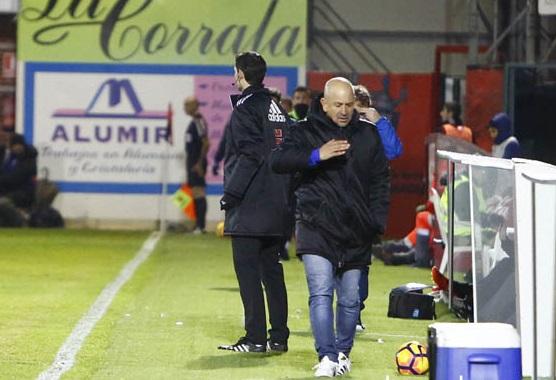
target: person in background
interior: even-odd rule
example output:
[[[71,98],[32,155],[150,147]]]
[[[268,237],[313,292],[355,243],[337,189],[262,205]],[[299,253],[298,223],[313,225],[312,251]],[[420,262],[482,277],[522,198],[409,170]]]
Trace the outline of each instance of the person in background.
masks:
[[[303,119],[306,117],[309,110],[309,106],[311,105],[311,91],[306,87],[302,86],[298,86],[294,91],[292,98],[292,111],[288,114],[293,121],[298,121]]]
[[[285,353],[288,349],[289,330],[287,326],[288,308],[283,268],[279,260],[279,254],[289,227],[288,195],[289,176],[276,174],[271,170],[269,160],[272,149],[282,143],[289,119],[263,85],[267,66],[263,57],[255,52],[244,52],[235,57],[234,78],[236,86],[243,93],[233,97],[234,108],[226,135],[226,152],[224,174],[224,195],[220,201],[221,209],[225,211],[225,223],[224,234],[231,237],[233,261],[244,309],[246,335],[233,344],[219,346],[219,349],[237,352],[266,352]],[[270,318],[271,330],[266,331],[267,324],[262,283],[264,287]]]
[[[9,152],[0,169],[0,197],[5,197],[11,200],[17,208],[26,209],[31,208],[34,202],[35,194],[35,187],[34,183],[37,172],[37,151],[33,146],[26,144],[24,136],[19,134],[12,134],[9,140],[8,148]]]
[[[228,131],[230,123],[230,120],[228,120],[224,127],[218,146],[215,153],[212,168],[212,174],[217,177],[219,173],[220,164],[224,159],[225,155],[226,139],[226,135]]]
[[[291,197],[289,203],[290,207],[291,219],[290,229],[287,233],[283,244],[279,254],[280,259],[287,261],[290,259],[289,252],[290,239],[293,234],[293,228],[295,224],[295,217],[294,213],[295,205],[295,199],[292,188],[290,192]],[[270,95],[276,103],[281,105],[282,97],[280,90],[274,87],[267,87]],[[295,122],[289,118],[288,122],[289,126]],[[292,179],[291,183],[292,187],[294,185],[294,181]]]
[[[187,182],[192,190],[196,215],[196,227],[194,231],[195,234],[205,233],[205,225],[207,209],[206,192],[205,190],[206,186],[205,178],[207,167],[207,156],[209,145],[207,125],[205,120],[199,110],[199,102],[195,97],[191,96],[185,99],[184,104],[184,111],[192,119],[186,131],[185,140]]]
[[[370,94],[366,87],[362,85],[356,85],[354,88],[356,100],[355,107],[360,116],[371,122],[377,129],[381,139],[386,157],[390,160],[397,158],[403,153],[403,145],[390,121],[379,113],[376,109],[372,107],[372,102]]]
[[[468,127],[463,124],[461,117],[461,106],[457,103],[453,103],[449,102],[444,104],[440,113],[441,123],[440,132],[452,137],[459,138],[464,140],[470,143],[473,143],[473,137],[472,130]]]
[[[2,167],[4,163],[7,159],[9,155],[9,151],[8,148],[10,135],[9,132],[2,128],[0,128],[0,168]]]
[[[371,95],[366,87],[362,85],[354,85],[355,97],[355,108],[360,116],[371,122],[377,129],[381,139],[386,157],[390,160],[397,158],[403,153],[403,146],[394,128],[389,120],[378,112],[372,105]],[[357,323],[356,331],[362,331],[366,328],[361,319],[361,313],[365,306],[365,302],[368,297],[369,289],[368,274],[369,276],[369,265],[362,270],[359,286],[360,304],[360,314]],[[378,235],[376,240],[379,240]]]
[[[498,113],[490,120],[488,128],[491,137],[493,141],[492,154],[495,157],[509,159],[520,156],[520,144],[516,137],[512,135],[512,128],[511,121],[508,115],[504,113]]]
[[[280,104],[285,111],[289,114],[293,109],[293,105],[292,100],[288,97],[282,97],[280,103]]]
[[[319,362],[314,368],[316,377],[329,377],[345,374],[351,370],[351,362],[349,356],[353,346],[356,325],[360,310],[358,290],[361,270],[370,263],[371,249],[374,236],[384,231],[389,202],[389,165],[377,130],[354,111],[355,97],[352,85],[347,79],[336,77],[326,83],[323,97],[315,100],[307,117],[288,130],[284,142],[273,151],[271,157],[272,169],[278,173],[300,173],[299,183],[295,192],[297,200],[296,220],[297,255],[302,257],[309,291],[309,314]],[[337,297],[335,318],[333,308],[334,292]]]

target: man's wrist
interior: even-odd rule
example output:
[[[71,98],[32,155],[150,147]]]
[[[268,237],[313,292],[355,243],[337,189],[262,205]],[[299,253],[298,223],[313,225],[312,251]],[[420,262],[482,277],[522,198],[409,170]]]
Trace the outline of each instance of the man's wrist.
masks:
[[[315,167],[321,161],[320,158],[320,152],[319,148],[315,148],[311,153],[308,164],[309,167]]]

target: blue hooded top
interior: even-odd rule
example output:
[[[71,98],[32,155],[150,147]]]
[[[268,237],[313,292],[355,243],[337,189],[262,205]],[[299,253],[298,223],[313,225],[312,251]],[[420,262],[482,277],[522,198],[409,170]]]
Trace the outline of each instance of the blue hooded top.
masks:
[[[490,126],[498,130],[498,134],[495,140],[494,139],[494,144],[500,144],[505,140],[512,135],[511,132],[511,121],[508,115],[504,113],[498,113],[492,118],[490,122]]]
[[[490,120],[489,126],[494,128],[498,130],[498,134],[494,141],[495,146],[505,144],[503,156],[501,158],[511,159],[511,158],[519,156],[520,146],[518,140],[512,136],[512,128],[511,121],[508,115],[504,113],[498,113]]]

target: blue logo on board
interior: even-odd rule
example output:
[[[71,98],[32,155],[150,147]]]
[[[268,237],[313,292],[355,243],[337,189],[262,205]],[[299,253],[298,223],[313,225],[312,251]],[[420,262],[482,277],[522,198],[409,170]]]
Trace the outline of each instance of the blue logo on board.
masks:
[[[56,119],[89,119],[91,120],[75,123],[57,122],[56,126],[52,135],[51,141],[80,142],[92,142],[105,143],[109,142],[128,143],[159,143],[166,140],[166,136],[168,132],[167,123],[153,127],[152,123],[141,123],[140,120],[168,120],[168,112],[164,110],[148,110],[144,109],[135,89],[129,79],[116,79],[112,78],[103,82],[99,87],[86,108],[80,109],[61,108],[54,111],[52,117]]]

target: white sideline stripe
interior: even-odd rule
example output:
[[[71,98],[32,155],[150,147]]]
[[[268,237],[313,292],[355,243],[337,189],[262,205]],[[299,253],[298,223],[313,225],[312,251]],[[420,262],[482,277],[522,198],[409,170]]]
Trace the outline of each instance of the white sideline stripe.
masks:
[[[73,367],[76,355],[79,351],[83,343],[96,324],[103,316],[120,289],[133,275],[135,271],[151,254],[162,235],[158,232],[153,232],[143,244],[141,248],[136,254],[134,258],[125,265],[115,280],[107,285],[102,291],[86,314],[81,318],[59,350],[51,366],[36,378],[40,380],[46,380],[59,379],[61,375]]]
[[[365,332],[361,335],[376,336],[381,337],[400,338],[414,338],[412,339],[420,338],[420,336],[410,335],[401,335],[391,334],[373,333],[369,332]]]

